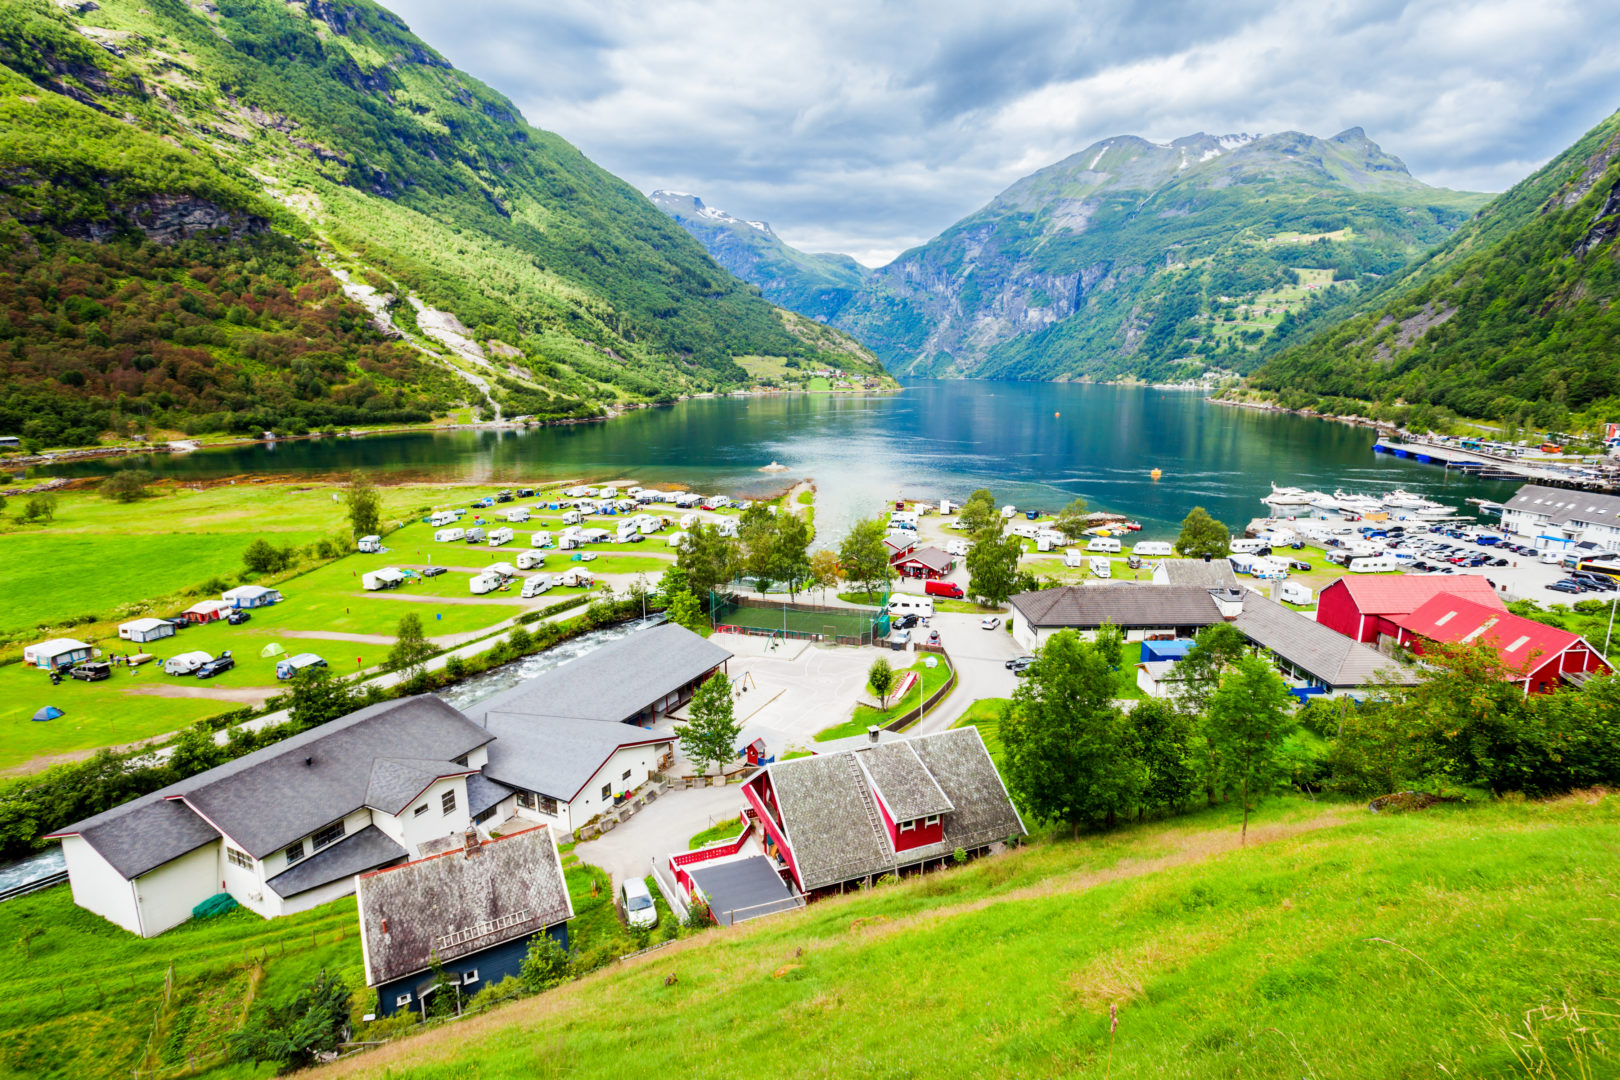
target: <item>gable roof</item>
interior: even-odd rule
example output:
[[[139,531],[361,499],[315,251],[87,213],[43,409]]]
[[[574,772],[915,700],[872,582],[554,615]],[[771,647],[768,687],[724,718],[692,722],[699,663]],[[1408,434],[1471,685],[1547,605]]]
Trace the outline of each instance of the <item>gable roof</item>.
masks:
[[[396,862],[407,857],[408,852],[374,825],[369,825],[357,832],[301,860],[282,872],[268,879],[264,884],[284,899],[310,889]]]
[[[1207,587],[1235,588],[1238,584],[1235,573],[1227,559],[1219,558],[1207,562],[1201,559],[1164,559],[1159,564],[1165,572],[1167,583],[1171,585],[1195,585]]]
[[[396,816],[412,801],[438,779],[473,774],[476,770],[448,761],[436,761],[429,759],[391,757],[376,759],[372,765],[363,804]]]
[[[443,963],[521,938],[572,918],[574,913],[551,828],[542,825],[479,844],[470,855],[462,848],[360,876],[357,891],[367,985],[374,986],[429,969],[435,955]]]
[[[811,890],[949,854],[959,846],[970,850],[1026,832],[976,728],[968,727],[908,738],[875,746],[776,762],[767,768],[803,889]],[[873,755],[890,755],[908,749],[951,806],[941,814],[943,841],[896,854],[891,847],[872,796],[868,768]],[[895,783],[896,798],[911,799],[913,788]],[[895,757],[875,765],[882,776],[901,758]],[[898,765],[912,777],[912,765]]]
[[[1620,496],[1593,493],[1528,484],[1521,487],[1515,495],[1504,504],[1504,509],[1548,516],[1550,525],[1561,525],[1572,521],[1610,525],[1620,528]]]
[[[855,755],[879,797],[896,823],[914,820],[946,812],[952,809],[952,803],[917,755],[910,740],[903,740],[890,744],[871,744],[869,750]]]
[[[1381,676],[1402,685],[1412,685],[1419,681],[1419,675],[1407,666],[1308,617],[1290,610],[1260,593],[1251,591],[1245,598],[1243,610],[1234,623],[1234,627],[1254,642],[1334,688],[1363,687]]]
[[[930,546],[912,550],[899,559],[899,563],[916,562],[935,572],[944,572],[949,569],[953,561],[952,556],[935,547]]]
[[[1410,613],[1392,617],[1397,626],[1425,639],[1446,644],[1482,640],[1496,651],[1503,665],[1523,674],[1583,640],[1580,636],[1551,626],[1453,596],[1439,594]]]
[[[1012,606],[1034,627],[1095,628],[1106,623],[1121,627],[1204,626],[1224,621],[1207,587],[1196,585],[1163,585],[1144,583],[1112,583],[1107,584],[1073,585],[1018,594],[1011,598]]]
[[[562,717],[610,723],[622,723],[675,690],[719,666],[734,654],[675,623],[667,623],[614,641],[469,708],[468,713],[476,721],[488,725],[493,717],[503,714],[526,717]]]
[[[48,834],[48,838],[79,834],[126,878],[132,878],[220,837],[221,829],[238,845],[258,859],[367,804],[375,762],[404,747],[421,752],[428,761],[447,763],[489,742],[492,736],[434,695],[422,695],[373,705]],[[459,776],[465,767],[451,766]]]
[[[486,776],[507,786],[546,795],[569,803],[614,754],[623,747],[670,742],[673,737],[668,731],[656,732],[630,725],[561,717],[536,717],[497,713],[489,718],[489,731],[495,736],[484,771]]]
[[[1448,593],[1505,611],[1505,607],[1487,580],[1479,575],[1402,574],[1395,576],[1366,576],[1354,575],[1341,578],[1322,589],[1323,595],[1333,589],[1344,589],[1362,614],[1389,616],[1408,613],[1438,594]]]

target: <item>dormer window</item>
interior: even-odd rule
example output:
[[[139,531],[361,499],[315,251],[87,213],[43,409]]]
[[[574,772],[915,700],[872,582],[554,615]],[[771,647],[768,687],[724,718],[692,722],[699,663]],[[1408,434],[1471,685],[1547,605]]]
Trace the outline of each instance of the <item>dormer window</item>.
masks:
[[[902,833],[913,831],[917,825],[916,821],[907,821],[899,824],[898,831]]]
[[[930,827],[938,826],[940,823],[940,819],[939,815],[932,815],[925,819],[924,824],[925,826]]]

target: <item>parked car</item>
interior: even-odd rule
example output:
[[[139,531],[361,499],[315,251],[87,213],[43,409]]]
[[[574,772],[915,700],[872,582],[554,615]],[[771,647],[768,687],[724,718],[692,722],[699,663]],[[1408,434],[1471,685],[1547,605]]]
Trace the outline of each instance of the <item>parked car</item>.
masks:
[[[893,622],[893,628],[904,630],[910,629],[922,622],[921,615],[913,613],[902,616]]]
[[[640,543],[645,541],[646,537],[639,533],[628,536],[624,541],[626,543]]]
[[[229,625],[240,625],[251,620],[251,613],[243,609],[233,609],[226,615],[226,620]]]
[[[1026,655],[1005,661],[1004,667],[1009,670],[1018,670],[1033,663],[1036,658],[1031,655]]]
[[[104,661],[86,661],[78,664],[71,668],[68,673],[69,677],[81,681],[89,682],[100,681],[110,678],[111,672],[111,665]]]
[[[584,552],[577,557],[582,561],[593,561],[598,558],[598,554],[594,552]]]
[[[211,678],[234,668],[234,660],[230,651],[226,650],[218,657],[200,666],[195,673],[196,677],[200,679]]]
[[[1308,562],[1295,559],[1289,561],[1289,565],[1290,569],[1302,572],[1308,572],[1312,570],[1312,565]]]
[[[657,924],[658,917],[655,903],[643,879],[631,877],[627,879],[622,886],[622,891],[627,924],[632,928],[651,927]]]
[[[421,571],[421,576],[425,578],[432,578],[443,574],[447,572],[445,567],[439,566],[429,566]]]
[[[993,630],[998,628],[1000,624],[1000,617],[992,616],[986,616],[981,621],[981,628],[987,630]]]
[[[935,646],[939,646],[941,642],[940,634],[938,630],[931,630],[928,640],[928,644]]]
[[[1578,585],[1568,580],[1558,580],[1546,586],[1549,590],[1563,593],[1578,594],[1582,591]]]

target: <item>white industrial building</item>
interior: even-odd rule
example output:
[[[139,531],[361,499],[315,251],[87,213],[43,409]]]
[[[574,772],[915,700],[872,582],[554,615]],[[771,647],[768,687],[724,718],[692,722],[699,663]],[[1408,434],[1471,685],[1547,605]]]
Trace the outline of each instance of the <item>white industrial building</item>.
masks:
[[[1590,543],[1607,552],[1620,552],[1620,497],[1530,484],[1526,484],[1505,504],[1501,513],[1503,531],[1515,534],[1539,549],[1561,551],[1581,543]]]

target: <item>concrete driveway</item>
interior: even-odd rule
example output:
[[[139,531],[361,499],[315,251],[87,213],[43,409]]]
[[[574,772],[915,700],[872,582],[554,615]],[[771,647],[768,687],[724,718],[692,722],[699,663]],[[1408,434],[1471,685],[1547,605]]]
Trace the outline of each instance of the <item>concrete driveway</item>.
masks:
[[[644,877],[649,873],[651,858],[687,850],[690,838],[725,817],[734,817],[744,806],[739,784],[718,788],[674,789],[643,809],[628,821],[595,840],[578,844],[574,852],[583,862],[600,867],[611,875],[616,887],[630,877]]]
[[[938,613],[930,621],[930,628],[940,631],[942,643],[955,663],[958,675],[958,686],[949,699],[911,730],[915,733],[927,733],[946,729],[959,718],[971,703],[984,697],[1009,697],[1019,682],[1004,662],[1025,653],[1001,626],[992,631],[980,628],[983,616],[970,614]]]
[[[727,665],[736,686],[736,714],[743,723],[739,746],[763,737],[770,754],[780,756],[794,746],[811,747],[814,733],[847,720],[863,694],[868,671],[874,659],[884,655],[897,665],[911,662],[914,656],[874,647],[834,646],[824,647],[798,642],[786,642],[776,653],[759,653],[759,643],[766,639],[751,638],[737,644],[738,653]],[[732,642],[715,638],[729,647]]]

